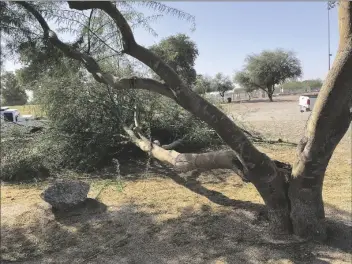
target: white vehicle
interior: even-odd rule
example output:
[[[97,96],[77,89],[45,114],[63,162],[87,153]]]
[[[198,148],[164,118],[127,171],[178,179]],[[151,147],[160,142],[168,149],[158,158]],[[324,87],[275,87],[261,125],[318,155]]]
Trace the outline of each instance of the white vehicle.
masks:
[[[299,98],[299,100],[300,112],[309,111],[311,111],[313,108],[316,101],[318,94],[316,93],[307,94],[309,93],[305,94],[302,94]]]
[[[2,118],[3,116],[3,112],[6,110],[10,108],[8,107],[1,107],[0,114]]]
[[[19,111],[16,109],[7,109],[3,111],[2,110],[2,115],[5,121],[13,122],[17,122],[20,115]]]

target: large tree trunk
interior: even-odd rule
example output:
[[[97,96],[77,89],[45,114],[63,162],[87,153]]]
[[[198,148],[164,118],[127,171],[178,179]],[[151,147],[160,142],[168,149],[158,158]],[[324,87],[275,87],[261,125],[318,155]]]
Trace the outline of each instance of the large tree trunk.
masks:
[[[269,101],[272,102],[273,102],[273,93],[269,92],[268,95]]]
[[[273,95],[275,90],[274,86],[270,87],[270,85],[267,89],[268,99],[269,97],[270,102],[273,102]]]
[[[310,118],[307,124],[307,130],[299,148],[298,154],[299,158],[297,163],[293,166],[292,178],[289,189],[289,196],[291,203],[291,217],[295,233],[302,237],[312,237],[318,239],[325,239],[326,235],[324,220],[325,216],[322,195],[323,184],[325,172],[334,150],[348,129],[351,121],[351,115],[350,111],[352,96],[352,36],[351,32],[352,18],[352,13],[351,2],[345,1],[341,1],[339,6],[340,38],[339,50],[331,70],[328,75],[320,92]]]

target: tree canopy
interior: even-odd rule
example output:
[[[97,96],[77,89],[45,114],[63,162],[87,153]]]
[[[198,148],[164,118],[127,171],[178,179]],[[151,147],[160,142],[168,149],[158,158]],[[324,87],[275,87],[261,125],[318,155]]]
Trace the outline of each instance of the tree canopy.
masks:
[[[233,85],[229,77],[221,73],[217,73],[214,78],[212,82],[212,90],[214,91],[218,91],[221,97],[224,97],[226,91],[233,90]]]
[[[199,94],[203,94],[214,91],[214,88],[212,84],[213,80],[211,76],[198,74],[196,78],[196,80],[193,86],[193,90]]]
[[[243,70],[235,74],[234,81],[249,91],[256,89],[261,89],[265,91],[272,102],[273,94],[277,85],[281,84],[288,79],[300,77],[302,73],[301,64],[299,60],[293,52],[281,49],[277,49],[273,51],[265,50],[259,54],[248,55],[245,60],[245,64]]]
[[[198,56],[198,50],[195,42],[192,41],[187,35],[183,34],[176,34],[178,35],[168,37],[162,40],[157,44],[150,47],[150,50],[156,54],[161,58],[180,75],[185,82],[190,86],[194,84],[196,80],[196,70],[194,69],[195,61]]]

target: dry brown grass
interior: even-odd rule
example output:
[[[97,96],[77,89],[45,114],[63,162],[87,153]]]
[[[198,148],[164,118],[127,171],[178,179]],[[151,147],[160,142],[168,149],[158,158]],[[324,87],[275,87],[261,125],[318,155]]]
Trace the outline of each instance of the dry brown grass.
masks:
[[[24,263],[254,263],[350,263],[351,255],[351,247],[349,243],[351,227],[351,167],[346,161],[346,147],[340,144],[329,165],[324,186],[324,196],[330,228],[333,232],[328,245],[302,242],[293,238],[281,240],[271,238],[267,228],[267,222],[262,215],[263,209],[262,200],[252,185],[242,183],[238,177],[230,172],[221,170],[199,175],[178,175],[164,168],[154,169],[152,174],[147,177],[143,175],[144,167],[124,177],[122,193],[117,184],[102,180],[92,180],[89,197],[95,198],[99,194],[98,200],[108,207],[107,212],[96,214],[88,210],[76,216],[56,218],[48,207],[42,204],[38,194],[47,184],[15,186],[8,185],[2,186],[1,199],[2,260],[20,260]],[[288,162],[294,162],[295,150],[289,147],[275,146],[260,146],[259,148],[275,158]]]
[[[352,229],[351,218],[351,132],[349,131],[337,148],[327,169],[323,192],[329,229],[329,241],[325,244],[303,242],[293,238],[274,239],[269,235],[267,223],[263,214],[264,209],[262,199],[252,185],[243,183],[236,175],[228,171],[218,170],[210,173],[179,175],[165,168],[154,167],[150,175],[145,176],[143,167],[125,164],[121,167],[123,174],[123,191],[116,182],[105,180],[89,180],[92,186],[88,197],[95,198],[107,206],[107,211],[99,214],[87,207],[76,216],[64,217],[54,216],[50,209],[42,203],[39,195],[48,183],[18,186],[14,185],[1,186],[1,203],[2,261],[17,260],[23,263],[139,263],[266,263],[351,263],[351,233]],[[292,141],[297,141],[303,130],[304,122],[297,122],[302,116],[297,117],[294,109],[286,109],[287,113],[275,116],[274,120],[259,121],[256,112],[263,111],[266,115],[271,112],[263,104],[251,108],[248,126],[258,129],[275,138],[279,137]],[[261,145],[259,148],[273,158],[287,162],[293,163],[295,159],[295,149],[287,146]],[[248,115],[248,106],[230,106],[236,108],[236,113],[241,111]],[[277,103],[270,105],[278,109],[286,105]],[[286,118],[288,113],[292,114],[291,118]]]
[[[11,106],[11,108],[18,109],[21,115],[33,115],[38,117],[42,117],[44,113],[39,105],[20,105],[16,106]]]

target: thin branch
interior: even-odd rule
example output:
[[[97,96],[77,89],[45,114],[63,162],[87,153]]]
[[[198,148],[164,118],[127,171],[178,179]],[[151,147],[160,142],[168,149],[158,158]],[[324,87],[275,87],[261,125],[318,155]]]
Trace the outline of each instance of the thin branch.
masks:
[[[88,30],[88,34],[89,32],[92,34],[104,45],[116,53],[120,55],[122,54],[122,52],[117,50],[109,45],[108,43],[107,45],[107,41],[113,37],[115,37],[118,32],[112,32],[110,37],[105,40],[104,40],[97,35],[90,27],[90,25],[91,15],[89,18],[89,23],[88,27],[83,23],[73,18],[68,19],[72,21],[82,26]],[[90,42],[89,33],[88,36],[88,52],[90,49]],[[59,16],[56,17],[60,17],[64,19],[67,19],[67,18]],[[95,9],[92,9],[91,12],[92,15],[92,11]],[[89,55],[89,52],[88,53]]]
[[[182,137],[184,138],[178,139],[169,144],[163,145],[161,147],[167,150],[171,150],[176,148],[181,145],[185,143],[184,142],[185,137]]]
[[[124,78],[120,79],[113,75],[108,73],[103,72],[98,64],[94,58],[75,49],[70,45],[63,42],[59,39],[54,31],[52,31],[40,13],[32,6],[26,2],[15,2],[22,6],[35,16],[45,32],[44,35],[51,43],[59,49],[67,56],[73,59],[80,61],[85,67],[93,76],[96,81],[106,84],[116,89],[143,89],[153,91],[168,97],[170,98],[174,98],[174,96],[170,91],[167,85],[166,85],[154,80],[146,78]],[[98,2],[101,3],[107,3],[105,2]]]
[[[90,52],[91,42],[90,34],[89,33],[90,33],[90,29],[91,21],[94,11],[94,9],[92,9],[90,13],[89,19],[88,22],[88,32],[87,31],[88,43],[87,54],[91,53]]]

